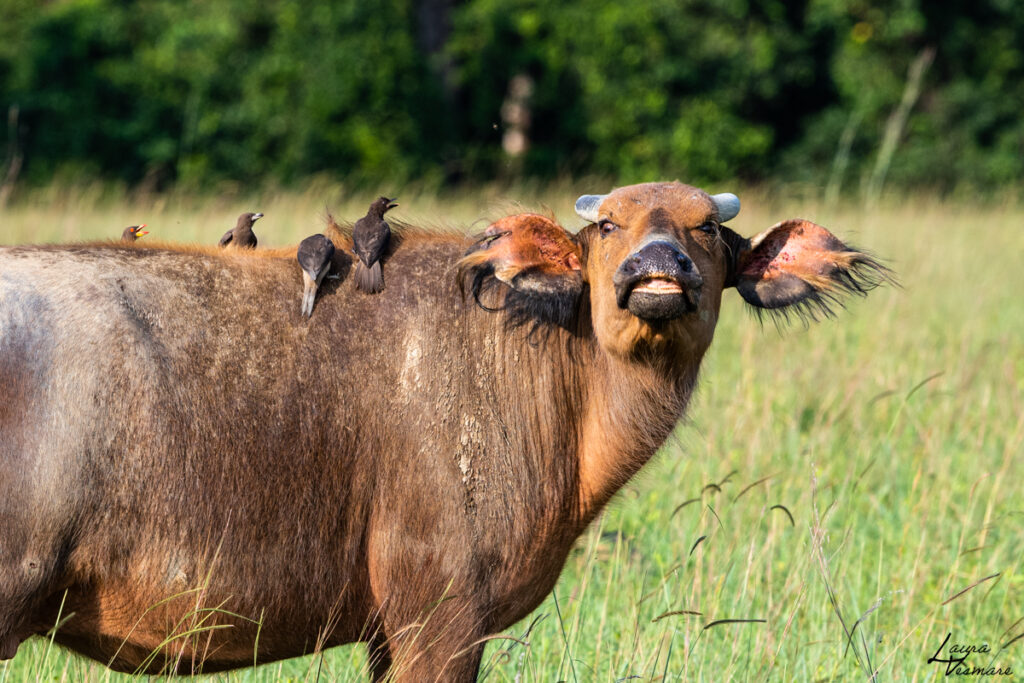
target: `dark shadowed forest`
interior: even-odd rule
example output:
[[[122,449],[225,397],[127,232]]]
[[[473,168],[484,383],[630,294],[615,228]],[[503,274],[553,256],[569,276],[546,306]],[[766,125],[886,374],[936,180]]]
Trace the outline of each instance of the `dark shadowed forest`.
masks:
[[[883,187],[939,190],[1005,187],[1024,176],[1024,4],[1011,0],[934,3],[923,0],[677,0],[546,2],[518,0],[391,0],[327,2],[304,0],[185,2],[178,0],[0,0],[0,105],[3,115],[0,181],[28,186],[100,178],[153,189],[227,181],[290,186],[317,174],[361,184],[416,181],[426,186],[590,176],[621,182],[677,177],[698,184],[721,181],[810,183],[830,194],[877,194]]]

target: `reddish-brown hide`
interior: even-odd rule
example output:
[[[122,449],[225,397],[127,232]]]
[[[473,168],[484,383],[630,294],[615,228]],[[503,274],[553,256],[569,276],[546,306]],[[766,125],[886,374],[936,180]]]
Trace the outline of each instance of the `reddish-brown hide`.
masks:
[[[752,242],[717,224],[714,206],[704,192],[675,182],[621,188],[604,199],[599,220],[571,236],[550,219],[530,214],[501,219],[476,243],[461,236],[397,228],[385,260],[389,287],[374,297],[357,294],[350,278],[349,236],[332,224],[326,232],[339,248],[333,269],[343,280],[325,280],[313,318],[299,317],[300,274],[292,250],[238,252],[157,244],[18,247],[0,250],[0,478],[0,656],[11,657],[23,639],[46,632],[64,613],[55,641],[121,671],[211,671],[268,662],[355,640],[371,643],[374,676],[410,681],[474,679],[486,635],[505,629],[535,608],[550,590],[572,544],[605,502],[655,453],[683,413],[714,330],[723,289],[735,285],[755,306],[825,305],[840,292],[870,287],[885,271],[810,222],[785,222]]]

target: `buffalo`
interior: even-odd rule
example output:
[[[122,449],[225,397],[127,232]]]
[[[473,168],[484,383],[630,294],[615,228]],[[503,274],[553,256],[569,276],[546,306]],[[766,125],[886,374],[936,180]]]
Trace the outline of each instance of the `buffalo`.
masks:
[[[545,215],[523,214],[499,219],[477,238],[398,225],[385,255],[389,287],[372,297],[353,286],[350,227],[328,226],[339,280],[325,280],[316,314],[308,321],[299,314],[295,250],[233,250],[159,243],[26,246],[0,249],[0,634],[0,658],[12,658],[25,638],[53,630],[56,643],[120,671],[204,673],[273,661],[348,642],[367,642],[373,679],[467,681],[477,673],[486,637],[527,616],[553,587],[571,546],[611,496],[647,462],[672,431],[688,404],[728,287],[758,309],[826,315],[845,293],[862,293],[890,277],[882,264],[809,221],[788,219],[748,240],[722,224],[738,212],[738,200],[678,183],[651,183],[579,198],[576,211],[589,223],[574,236]]]

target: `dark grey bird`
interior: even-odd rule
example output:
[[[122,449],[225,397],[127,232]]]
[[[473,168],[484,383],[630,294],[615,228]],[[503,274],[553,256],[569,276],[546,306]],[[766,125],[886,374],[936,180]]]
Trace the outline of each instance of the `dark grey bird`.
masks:
[[[390,227],[383,217],[386,212],[399,205],[392,199],[380,197],[371,204],[367,214],[356,222],[353,229],[353,249],[359,260],[355,266],[355,279],[357,288],[368,293],[377,293],[385,289],[381,269],[380,259],[387,247],[391,234]]]
[[[124,229],[121,238],[123,242],[134,242],[140,237],[149,233],[141,229],[146,228],[146,224],[141,224],[136,226],[130,226]]]
[[[301,313],[308,318],[311,316],[318,287],[331,268],[335,247],[331,240],[323,234],[315,234],[304,239],[299,245],[297,253],[297,260],[303,272],[304,289],[301,307]]]
[[[228,246],[229,244],[237,247],[255,249],[257,245],[257,238],[253,232],[252,227],[257,220],[263,217],[263,213],[243,213],[239,217],[234,228],[225,233],[219,241],[219,246],[224,247]]]

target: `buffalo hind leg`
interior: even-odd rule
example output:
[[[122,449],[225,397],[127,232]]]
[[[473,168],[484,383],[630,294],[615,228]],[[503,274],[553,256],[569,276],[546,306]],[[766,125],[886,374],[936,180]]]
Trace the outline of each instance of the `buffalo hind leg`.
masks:
[[[59,561],[56,552],[25,552],[22,547],[10,553],[11,544],[4,544],[5,539],[0,537],[0,609],[0,661],[14,659],[21,643],[34,634],[41,633],[54,626],[59,614],[62,594],[53,584]]]
[[[2,439],[9,437],[0,428],[0,660],[12,659],[17,652],[20,644],[32,635],[44,632],[55,625],[61,605],[63,576],[70,548],[69,532],[59,522],[33,502],[34,491],[14,465],[18,460],[9,452],[5,452]]]

